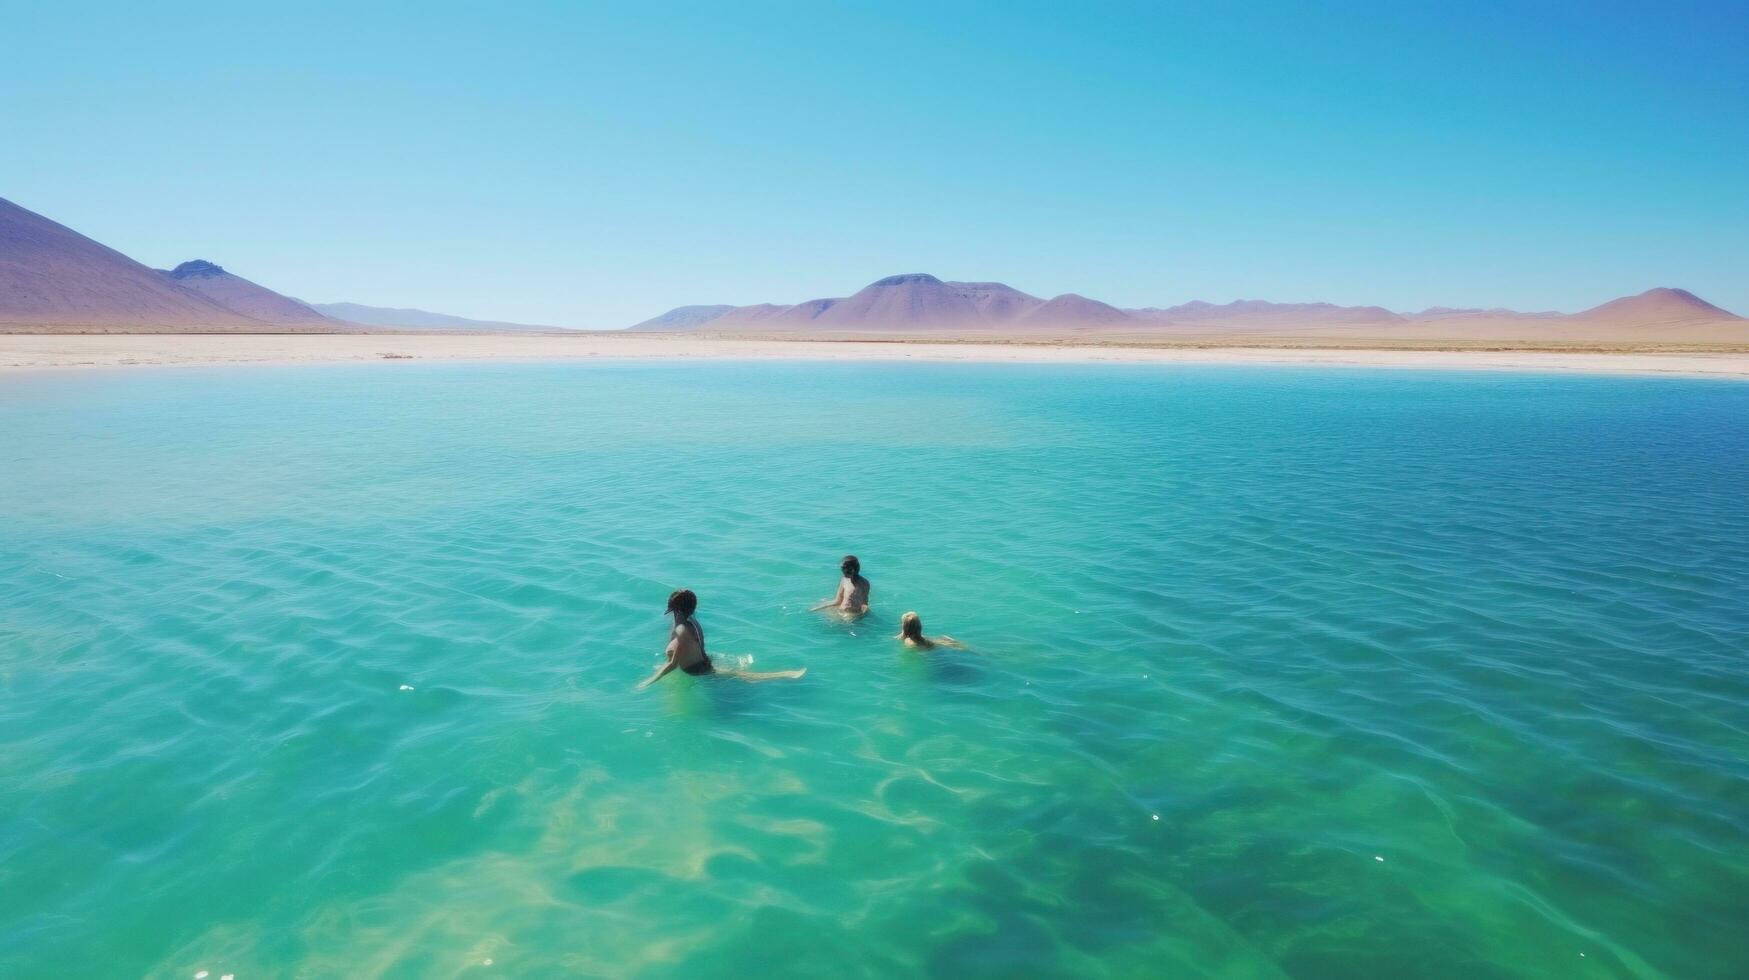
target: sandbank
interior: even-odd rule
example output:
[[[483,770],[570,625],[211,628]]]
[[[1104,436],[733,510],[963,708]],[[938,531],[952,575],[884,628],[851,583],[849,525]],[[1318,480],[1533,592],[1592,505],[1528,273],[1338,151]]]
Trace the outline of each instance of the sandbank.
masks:
[[[1376,368],[1665,375],[1749,380],[1749,352],[1739,350],[1577,349],[1547,350],[1456,349],[1370,349],[1364,346],[1281,346],[1209,343],[1140,343],[1123,339],[1072,338],[954,339],[902,337],[851,339],[757,338],[643,333],[581,332],[558,334],[485,333],[185,334],[0,334],[0,372],[232,365],[370,362],[415,364],[436,361],[559,361],[601,359],[689,359],[1079,363],[1224,364],[1371,367]]]

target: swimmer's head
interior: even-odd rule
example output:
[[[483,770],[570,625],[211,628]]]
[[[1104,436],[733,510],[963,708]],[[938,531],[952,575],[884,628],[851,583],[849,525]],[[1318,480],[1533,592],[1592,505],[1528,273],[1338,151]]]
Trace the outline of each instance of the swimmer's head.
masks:
[[[853,555],[845,555],[841,562],[841,571],[844,576],[855,578],[860,572],[860,563],[857,557]]]
[[[697,597],[691,590],[685,589],[673,591],[667,601],[666,612],[679,613],[682,618],[691,618],[697,607]]]
[[[901,637],[912,640],[921,640],[923,636],[920,618],[916,612],[905,612],[901,618]]]

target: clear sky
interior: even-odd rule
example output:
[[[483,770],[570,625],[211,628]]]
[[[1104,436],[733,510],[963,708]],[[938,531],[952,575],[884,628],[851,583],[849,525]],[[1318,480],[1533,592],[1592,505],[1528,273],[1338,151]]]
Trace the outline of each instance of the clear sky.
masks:
[[[1044,296],[1071,290],[1124,306],[1227,299],[1577,309],[1656,285],[1676,285],[1749,315],[1749,3],[911,3],[746,3],[12,3],[0,22],[0,194],[156,266],[202,256],[290,295],[561,325],[619,326],[685,303],[784,301],[849,293],[881,275],[922,270],[953,279],[996,279]]]

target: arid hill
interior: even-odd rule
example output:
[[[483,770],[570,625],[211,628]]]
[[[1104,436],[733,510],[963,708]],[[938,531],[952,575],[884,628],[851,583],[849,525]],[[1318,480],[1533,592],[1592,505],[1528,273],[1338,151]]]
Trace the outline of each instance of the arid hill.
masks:
[[[160,274],[182,287],[196,292],[215,303],[231,311],[261,322],[278,325],[334,325],[335,321],[307,305],[228,272],[212,262],[197,259],[182,263],[172,270],[158,270]]]
[[[733,305],[724,304],[679,307],[628,328],[635,331],[673,331],[688,330],[720,317],[736,309]]]
[[[1133,324],[1137,320],[1132,314],[1104,303],[1071,293],[1060,295],[1031,309],[1014,319],[1016,325],[1030,329],[1063,329],[1076,330],[1099,329],[1122,329]]]
[[[134,329],[178,325],[189,328],[248,329],[254,322],[169,279],[120,253],[11,202],[0,199],[0,324],[7,329],[88,326]]]
[[[259,286],[202,263],[188,275],[154,270],[77,232],[8,201],[0,199],[0,329],[9,332],[266,332],[345,329],[343,325]]]
[[[1671,324],[1739,320],[1744,319],[1699,298],[1686,290],[1660,287],[1635,295],[1616,299],[1575,315],[1575,319],[1581,319],[1616,323]]]

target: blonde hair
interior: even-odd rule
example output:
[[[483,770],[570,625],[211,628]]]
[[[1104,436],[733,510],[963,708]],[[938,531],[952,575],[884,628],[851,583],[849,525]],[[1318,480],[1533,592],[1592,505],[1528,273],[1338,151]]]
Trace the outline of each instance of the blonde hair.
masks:
[[[906,638],[914,640],[923,640],[923,635],[920,617],[914,612],[905,612],[901,618],[901,635]]]

